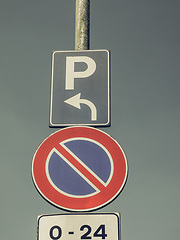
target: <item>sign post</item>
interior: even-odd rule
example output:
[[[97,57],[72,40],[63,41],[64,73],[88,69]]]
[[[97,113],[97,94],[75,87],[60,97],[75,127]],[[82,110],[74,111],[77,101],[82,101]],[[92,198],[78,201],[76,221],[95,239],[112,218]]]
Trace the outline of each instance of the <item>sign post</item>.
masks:
[[[76,0],[76,9],[75,28],[75,50],[88,50],[89,48],[89,25],[90,7],[90,0]]]
[[[120,240],[120,214],[115,212],[113,213],[87,213],[103,207],[112,202],[120,193],[123,189],[127,181],[128,169],[126,157],[120,145],[109,135],[102,131],[92,127],[110,126],[111,122],[110,109],[111,111],[110,92],[110,52],[107,50],[89,50],[89,28],[90,0],[76,0],[75,35],[75,51],[54,51],[52,54],[52,64],[51,87],[50,110],[49,127],[66,127],[52,134],[44,140],[34,154],[32,165],[32,176],[34,184],[41,195],[50,203],[57,207],[67,211],[76,212],[69,214],[60,214],[42,215],[38,217],[37,240],[70,240],[74,239],[79,240],[84,239],[101,240]]]

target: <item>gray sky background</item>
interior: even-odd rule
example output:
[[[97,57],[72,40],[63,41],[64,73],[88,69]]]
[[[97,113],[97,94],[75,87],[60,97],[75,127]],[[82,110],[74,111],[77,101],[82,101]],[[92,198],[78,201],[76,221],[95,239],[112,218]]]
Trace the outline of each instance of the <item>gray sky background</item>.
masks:
[[[118,198],[112,203],[97,212],[120,212],[122,216],[122,240],[154,240],[179,240],[180,234],[180,156],[179,152],[180,146],[180,43],[180,1],[176,0],[91,0],[91,20],[90,49],[107,49],[111,50],[112,102],[112,127],[102,129],[108,133],[120,143],[127,156],[129,167],[129,176],[126,186]],[[74,50],[74,24],[75,0],[15,0],[1,0],[0,15],[0,108],[1,112],[0,123],[0,151],[1,155],[0,170],[0,211],[1,215],[0,222],[1,240],[9,239],[18,240],[22,239],[31,240],[36,239],[36,219],[39,214],[54,213],[64,212],[52,206],[39,195],[32,182],[31,175],[31,165],[33,154],[41,142],[50,134],[58,129],[48,128],[49,114],[51,59],[51,51],[56,50]]]

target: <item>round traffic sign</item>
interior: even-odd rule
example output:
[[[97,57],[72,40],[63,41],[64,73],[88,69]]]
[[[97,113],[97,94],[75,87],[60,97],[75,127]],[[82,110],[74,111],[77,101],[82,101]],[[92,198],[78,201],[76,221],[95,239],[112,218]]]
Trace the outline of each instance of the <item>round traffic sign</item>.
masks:
[[[42,196],[48,201],[54,205],[65,210],[72,211],[90,211],[104,206],[112,201],[121,191],[126,183],[128,170],[127,161],[124,153],[120,145],[109,135],[97,129],[90,127],[75,126],[62,129],[54,133],[44,140],[35,153],[33,158],[32,167],[32,175],[35,186]]]

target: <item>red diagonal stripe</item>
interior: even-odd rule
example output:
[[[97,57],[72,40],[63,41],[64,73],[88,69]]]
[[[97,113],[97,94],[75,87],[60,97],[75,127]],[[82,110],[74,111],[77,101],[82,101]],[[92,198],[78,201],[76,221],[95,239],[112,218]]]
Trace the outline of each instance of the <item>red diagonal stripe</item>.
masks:
[[[96,178],[82,165],[65,149],[59,144],[55,146],[56,150],[60,152],[70,163],[82,173],[85,177],[101,191],[106,187]]]

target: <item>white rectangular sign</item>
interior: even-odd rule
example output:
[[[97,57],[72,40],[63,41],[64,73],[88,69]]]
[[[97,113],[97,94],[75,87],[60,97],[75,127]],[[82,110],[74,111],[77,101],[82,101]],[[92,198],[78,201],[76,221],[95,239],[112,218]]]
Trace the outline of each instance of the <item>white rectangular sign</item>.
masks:
[[[101,240],[105,239],[106,240],[120,240],[120,213],[85,213],[83,214],[62,214],[42,215],[38,217],[37,236],[37,240],[79,240],[84,239]]]

